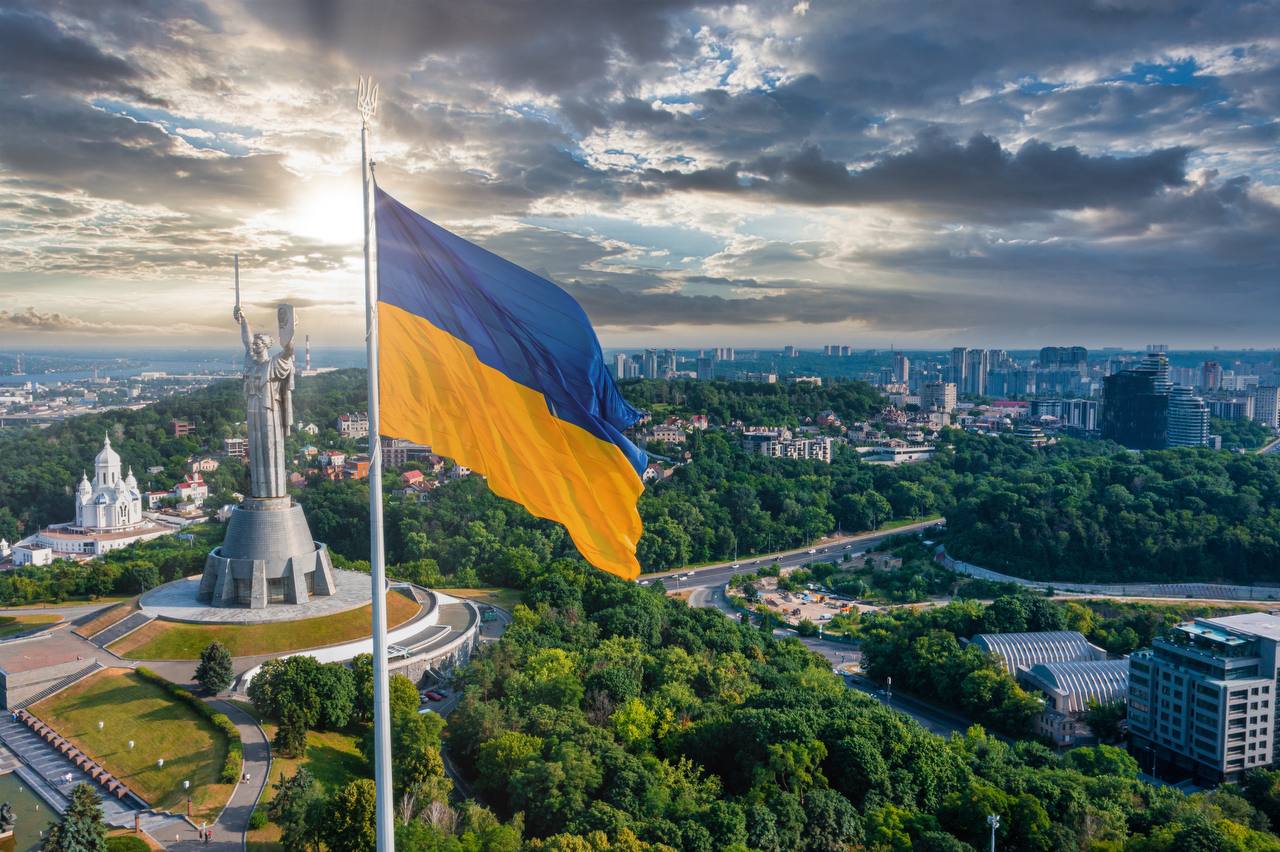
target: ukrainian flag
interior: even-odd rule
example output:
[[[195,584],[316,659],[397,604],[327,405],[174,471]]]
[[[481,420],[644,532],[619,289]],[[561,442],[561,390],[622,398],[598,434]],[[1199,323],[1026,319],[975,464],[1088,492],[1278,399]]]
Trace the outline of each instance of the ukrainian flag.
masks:
[[[582,308],[560,287],[445,230],[408,209],[380,189],[375,189],[378,272],[379,433],[420,443],[487,477],[493,492],[524,505],[532,514],[562,523],[585,558],[600,569],[633,580],[640,572],[635,553],[642,526],[636,506],[647,456],[620,432],[638,420],[640,413],[622,398],[607,368],[596,336]]]

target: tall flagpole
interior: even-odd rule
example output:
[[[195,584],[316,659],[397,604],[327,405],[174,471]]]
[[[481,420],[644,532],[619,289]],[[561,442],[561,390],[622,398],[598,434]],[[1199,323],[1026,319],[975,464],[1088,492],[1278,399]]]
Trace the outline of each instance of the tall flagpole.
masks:
[[[376,112],[378,89],[371,79],[359,81],[356,105],[361,116],[361,157],[363,190],[368,392],[370,524],[371,533],[370,556],[372,594],[374,707],[374,777],[376,788],[376,847],[379,852],[394,852],[392,775],[391,766],[387,622],[385,607],[386,590],[384,556],[381,449],[379,425],[379,402],[376,293],[372,268],[375,248],[372,239],[373,220],[371,216],[372,164],[368,156],[367,143],[370,121]]]

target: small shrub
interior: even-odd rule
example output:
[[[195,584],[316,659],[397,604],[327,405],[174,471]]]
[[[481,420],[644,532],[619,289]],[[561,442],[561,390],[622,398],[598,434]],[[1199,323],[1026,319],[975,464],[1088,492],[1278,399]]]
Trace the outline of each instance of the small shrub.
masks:
[[[265,809],[260,805],[255,808],[250,817],[249,826],[250,830],[257,830],[265,827],[268,821],[268,817]]]

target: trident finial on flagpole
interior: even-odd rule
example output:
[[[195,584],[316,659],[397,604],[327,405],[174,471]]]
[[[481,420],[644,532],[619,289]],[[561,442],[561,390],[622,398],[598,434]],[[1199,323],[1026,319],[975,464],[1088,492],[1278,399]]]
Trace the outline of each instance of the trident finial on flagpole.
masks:
[[[364,125],[368,125],[376,113],[379,89],[378,85],[374,83],[372,77],[359,77],[356,104]]]

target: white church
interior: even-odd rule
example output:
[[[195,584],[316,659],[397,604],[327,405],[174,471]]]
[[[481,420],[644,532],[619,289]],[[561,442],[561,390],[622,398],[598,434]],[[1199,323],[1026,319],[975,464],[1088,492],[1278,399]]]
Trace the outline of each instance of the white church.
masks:
[[[174,532],[174,527],[151,520],[143,516],[142,495],[131,468],[122,478],[122,460],[111,446],[109,437],[104,436],[104,445],[94,462],[94,477],[91,482],[85,473],[76,488],[75,521],[52,525],[12,546],[11,558],[16,565],[47,564],[58,558],[87,559],[134,543]]]

